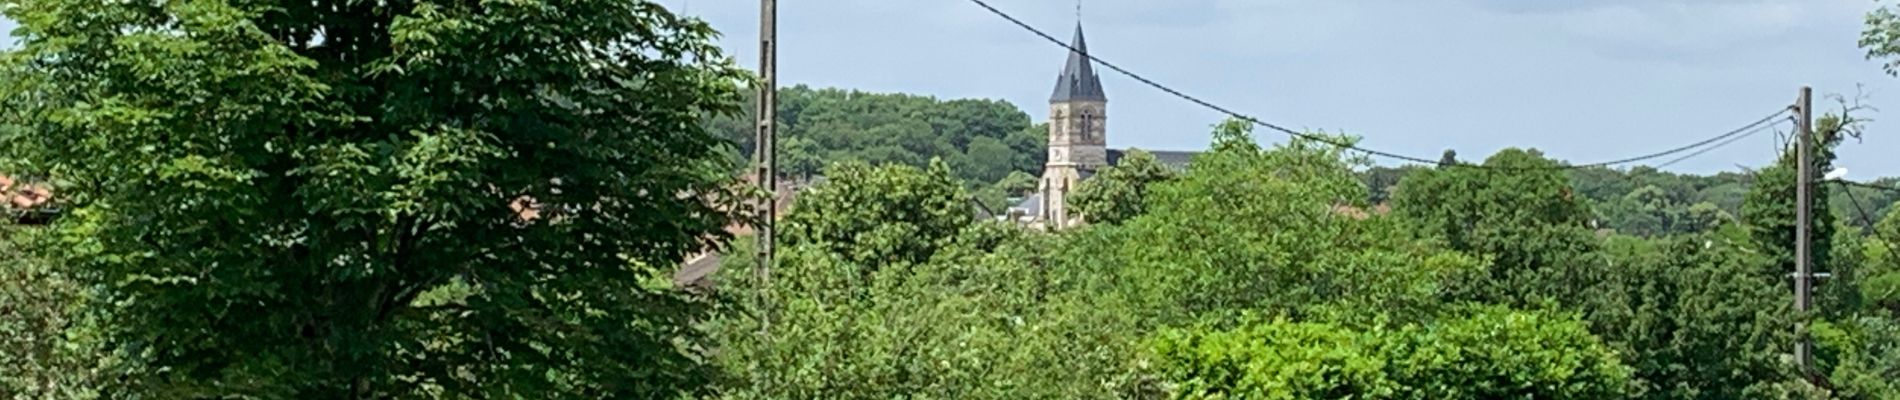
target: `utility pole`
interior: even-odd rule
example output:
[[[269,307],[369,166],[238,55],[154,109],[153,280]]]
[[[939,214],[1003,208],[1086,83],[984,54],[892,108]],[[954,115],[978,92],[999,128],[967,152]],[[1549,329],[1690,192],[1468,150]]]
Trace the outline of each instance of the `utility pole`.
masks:
[[[1796,341],[1794,354],[1802,376],[1812,381],[1815,374],[1812,359],[1810,337],[1806,328],[1806,320],[1812,304],[1811,227],[1812,216],[1811,211],[1814,173],[1811,162],[1812,128],[1813,119],[1810,87],[1802,87],[1796,105],[1798,114],[1796,146],[1797,158],[1796,262],[1795,281]]]
[[[759,209],[763,214],[757,230],[756,273],[759,280],[761,333],[769,333],[770,321],[769,294],[771,271],[774,259],[775,229],[777,213],[778,181],[776,171],[776,51],[776,0],[761,0],[760,44],[760,83],[756,113],[757,134],[755,139],[756,167],[755,176],[759,184],[768,194]]]

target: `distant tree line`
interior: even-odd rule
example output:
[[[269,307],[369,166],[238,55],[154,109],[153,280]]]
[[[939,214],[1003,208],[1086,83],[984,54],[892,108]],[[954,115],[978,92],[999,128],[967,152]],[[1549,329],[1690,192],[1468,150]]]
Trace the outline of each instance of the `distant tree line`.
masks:
[[[800,85],[779,89],[779,168],[784,176],[803,180],[822,174],[825,167],[835,163],[853,161],[876,165],[895,164],[923,167],[938,158],[987,205],[1001,208],[1006,198],[1022,196],[1033,190],[1046,160],[1047,125],[1032,122],[1028,114],[1016,106],[1000,100],[961,99],[943,100],[926,96],[892,93],[877,93],[831,88],[818,89]],[[709,121],[712,129],[738,145],[732,156],[744,163],[755,149],[754,110],[748,109],[740,114],[715,117]]]
[[[1756,181],[1760,171],[1720,172],[1713,175],[1698,175],[1666,172],[1645,165],[1626,168],[1595,167],[1570,170],[1568,176],[1577,194],[1587,200],[1593,210],[1592,221],[1598,228],[1639,236],[1659,236],[1700,231],[1723,221],[1734,221],[1743,215],[1742,205],[1745,196]],[[1884,190],[1860,186],[1845,187],[1831,183],[1832,190],[1824,201],[1834,218],[1858,229],[1872,229],[1874,222],[1895,211],[1900,199],[1900,190]],[[1427,168],[1416,166],[1390,167],[1379,166],[1367,169],[1360,174],[1372,192],[1368,200],[1374,203],[1384,203],[1402,178]],[[1900,187],[1900,176],[1868,179],[1862,183],[1891,188]],[[1863,218],[1863,209],[1869,217]]]

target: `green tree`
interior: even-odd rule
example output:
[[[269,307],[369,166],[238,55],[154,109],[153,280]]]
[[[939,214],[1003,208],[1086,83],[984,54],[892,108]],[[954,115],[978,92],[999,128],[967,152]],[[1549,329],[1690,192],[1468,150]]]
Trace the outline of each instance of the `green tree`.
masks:
[[[1850,186],[1830,184],[1830,198],[1826,199],[1829,208],[1837,214],[1835,218],[1851,227],[1861,230],[1871,229],[1873,224],[1891,212],[1893,204],[1900,200],[1900,189],[1883,190],[1868,187]],[[1869,184],[1879,186],[1879,182]]]
[[[1010,171],[1008,175],[993,184],[977,188],[972,194],[978,202],[982,203],[992,211],[999,214],[1006,214],[1008,209],[1014,205],[1016,201],[1029,195],[1037,190],[1040,179],[1022,171]]]
[[[1572,317],[1555,317],[1496,308],[1476,310],[1472,315],[1410,330],[1402,329],[1393,334],[1398,344],[1384,352],[1392,355],[1393,376],[1408,388],[1398,397],[1414,399],[1497,399],[1502,398],[1607,399],[1624,394],[1628,387],[1629,369],[1618,362],[1616,354],[1588,332],[1583,323]]]
[[[1867,14],[1859,45],[1865,52],[1868,59],[1883,59],[1883,67],[1889,75],[1900,76],[1900,13],[1896,12],[1895,5],[1879,0],[1879,6]]]
[[[1054,238],[1034,235],[1016,226],[972,221],[960,197],[960,186],[940,162],[927,171],[900,165],[874,167],[849,163],[835,168],[827,181],[801,196],[788,219],[788,234],[770,287],[763,286],[749,270],[744,252],[729,258],[719,288],[735,309],[708,322],[720,349],[715,360],[731,378],[718,396],[735,399],[826,398],[861,399],[914,398],[1111,398],[1141,390],[1125,311],[1113,301],[1062,288],[1060,270],[1044,267],[1043,252]],[[768,315],[770,335],[760,335]]]
[[[880,266],[888,264],[918,264],[929,260],[975,218],[967,196],[944,162],[936,161],[927,170],[903,165],[872,166],[859,163],[835,164],[827,174],[827,181],[801,193],[783,222],[783,241],[790,246],[810,246],[824,249],[850,263],[866,266]]]
[[[1749,230],[1754,243],[1773,263],[1765,264],[1761,276],[1784,276],[1795,271],[1797,160],[1792,148],[1783,153],[1776,164],[1760,171],[1742,206],[1741,221]],[[1816,201],[1810,204],[1811,263],[1813,272],[1833,273],[1836,277],[1827,281],[1837,287],[1850,288],[1858,285],[1851,265],[1840,265],[1833,260],[1835,231],[1839,226],[1825,199],[1830,198],[1830,185],[1820,181],[1818,175],[1808,189]],[[1835,157],[1834,148],[1857,129],[1856,120],[1838,115],[1827,115],[1817,121],[1810,171],[1817,175],[1831,169]],[[1826,309],[1832,312],[1853,308],[1846,304]],[[1792,290],[1792,280],[1780,279],[1777,283]]]
[[[1139,150],[1132,150],[1123,156],[1119,165],[1107,167],[1098,175],[1082,183],[1069,201],[1070,205],[1088,221],[1106,224],[1117,224],[1140,215],[1144,212],[1149,186],[1174,179],[1174,171],[1161,163],[1150,153]]]
[[[1148,212],[1118,225],[1095,226],[1073,234],[1055,257],[1061,269],[1077,273],[1084,290],[1125,299],[1144,324],[1159,326],[1206,320],[1223,320],[1244,312],[1297,316],[1340,314],[1342,319],[1413,318],[1437,307],[1443,291],[1475,269],[1474,260],[1413,240],[1392,240],[1403,235],[1402,226],[1391,218],[1358,216],[1343,211],[1366,194],[1351,168],[1365,160],[1351,157],[1334,146],[1299,139],[1271,149],[1262,149],[1248,137],[1245,124],[1230,121],[1217,128],[1214,150],[1200,155],[1181,178],[1149,187]]]
[[[85,290],[72,273],[33,254],[28,248],[51,244],[39,228],[11,226],[8,221],[0,221],[0,397],[61,399],[92,398],[98,394],[92,391],[98,379],[92,372],[103,361],[98,353],[90,350],[82,309]]]
[[[1782,361],[1792,337],[1788,316],[1792,299],[1791,292],[1774,284],[1782,278],[1763,274],[1762,265],[1770,261],[1757,253],[1743,228],[1731,225],[1718,231],[1648,240],[1629,236],[1614,236],[1605,243],[1607,280],[1588,297],[1575,301],[1591,323],[1592,329],[1616,350],[1634,370],[1634,380],[1641,398],[1692,399],[1764,398],[1776,392],[1779,386],[1796,380],[1789,365]]]
[[[1835,396],[1844,399],[1891,399],[1900,394],[1900,357],[1900,322],[1890,318],[1874,317],[1861,317],[1838,323],[1820,322],[1813,327],[1817,357],[1831,360],[1828,377],[1836,389]]]
[[[1900,213],[1891,213],[1874,226],[1874,234],[1863,242],[1862,258],[1865,267],[1861,275],[1865,277],[1858,285],[1862,297],[1867,305],[1895,320],[1900,320],[1900,253],[1894,250],[1900,248],[1900,243],[1891,240],[1900,240]]]
[[[1614,353],[1587,332],[1578,320],[1487,308],[1467,317],[1451,318],[1428,325],[1407,325],[1394,329],[1361,330],[1321,323],[1253,322],[1231,330],[1192,329],[1167,331],[1152,343],[1159,364],[1156,368],[1164,381],[1172,384],[1172,397],[1186,399],[1221,398],[1294,399],[1327,398],[1466,399],[1528,398],[1553,399],[1596,399],[1620,397],[1625,393],[1629,371],[1618,362]]]
[[[74,182],[60,193],[72,210],[59,224],[49,260],[73,268],[82,286],[96,289],[106,352],[124,362],[110,371],[109,398],[398,398],[415,397],[662,398],[703,392],[711,373],[690,350],[699,336],[686,328],[704,309],[671,289],[649,285],[685,255],[718,240],[727,219],[716,199],[729,188],[731,165],[718,137],[700,129],[701,116],[734,111],[744,74],[720,54],[705,23],[677,17],[650,1],[559,0],[494,3],[232,2],[103,3],[62,0],[9,1],[3,10],[27,32],[20,48],[1,57],[12,75],[0,96],[27,131],[0,139],[34,173]],[[522,218],[510,204],[535,203],[538,217]]]
[[[1003,179],[998,181],[995,186],[999,188],[1010,197],[1023,197],[1036,190],[1038,185],[1039,178],[1023,171],[1013,171]]]
[[[1017,154],[1013,159],[1012,170],[1024,172],[1032,176],[1041,176],[1047,160],[1047,137],[1049,129],[1047,123],[1039,123],[1011,133],[1004,138],[1004,142]]]
[[[991,137],[984,136],[973,139],[968,145],[965,158],[967,162],[965,166],[968,170],[962,173],[973,181],[986,183],[1000,181],[1013,172],[1020,172],[1011,169],[1015,155],[1010,148],[999,139]]]
[[[1396,362],[1391,355],[1380,353],[1383,337],[1329,324],[1315,323],[1297,323],[1278,320],[1272,322],[1247,324],[1231,330],[1207,328],[1165,330],[1150,344],[1158,363],[1157,370],[1162,380],[1174,384],[1169,397],[1180,399],[1235,398],[1262,399],[1373,398],[1396,398],[1402,386],[1387,375],[1387,363]]]
[[[975,187],[993,183],[1015,170],[1040,175],[1046,144],[1046,126],[1032,124],[1027,113],[1004,101],[975,99],[940,100],[932,97],[897,93],[877,93],[831,88],[816,88],[801,85],[779,89],[779,122],[781,163],[790,163],[795,150],[818,158],[818,166],[801,169],[812,174],[824,165],[853,160],[874,164],[900,163],[924,168],[931,159],[943,159],[951,165],[956,176]],[[756,117],[749,114],[713,117],[708,123],[725,138],[739,145],[739,154],[752,154]],[[809,149],[792,149],[794,142]],[[785,166],[789,174],[798,168]]]
[[[1393,212],[1418,228],[1422,236],[1445,241],[1453,249],[1492,261],[1486,277],[1474,280],[1460,291],[1465,298],[1508,305],[1533,305],[1578,298],[1602,277],[1593,260],[1596,241],[1589,225],[1593,215],[1586,204],[1574,194],[1563,171],[1550,168],[1561,165],[1535,151],[1508,149],[1489,157],[1480,167],[1446,166],[1409,175],[1393,196]]]
[[[1372,167],[1362,173],[1365,182],[1370,192],[1368,199],[1369,204],[1385,204],[1389,199],[1391,193],[1402,180],[1406,176],[1423,169],[1423,167],[1412,165],[1397,167]]]
[[[806,138],[793,138],[781,144],[779,151],[783,153],[779,162],[782,173],[803,180],[808,181],[821,172],[825,166],[823,156],[815,143]]]
[[[1687,192],[1672,193],[1653,185],[1648,185],[1625,194],[1621,199],[1598,204],[1598,212],[1606,224],[1618,232],[1649,237],[1703,232],[1729,217],[1715,205],[1710,203],[1685,204],[1681,199],[1688,198]]]

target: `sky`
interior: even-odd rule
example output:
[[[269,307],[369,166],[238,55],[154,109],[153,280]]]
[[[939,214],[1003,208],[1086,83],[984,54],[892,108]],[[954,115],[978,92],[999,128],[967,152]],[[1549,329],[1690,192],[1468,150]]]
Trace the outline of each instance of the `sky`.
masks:
[[[1871,106],[1900,102],[1900,86],[1856,46],[1865,13],[1877,5],[1868,0],[1084,0],[1081,15],[1092,54],[1186,92],[1286,127],[1359,135],[1366,147],[1435,159],[1447,148],[1469,160],[1508,147],[1533,147],[1576,164],[1616,159],[1683,145],[1729,131],[1792,103],[1803,85],[1814,87],[1816,108],[1839,109],[1840,103],[1823,96],[1862,97]],[[941,98],[998,98],[1016,104],[1041,121],[1066,52],[962,0],[782,0],[780,6],[780,83],[934,95]],[[1111,146],[1171,150],[1204,149],[1219,115],[1105,70]],[[757,65],[757,0],[660,0],[680,11],[704,19],[725,34],[720,43],[745,67]],[[1863,141],[1845,144],[1838,163],[1859,179],[1900,174],[1900,125],[1865,112],[1872,120]],[[1763,133],[1668,168],[1675,171],[1704,173],[1770,164],[1777,144],[1773,134]],[[1077,22],[1076,3],[1069,0],[989,0],[992,4],[1066,40]],[[1262,140],[1284,139],[1262,129]]]
[[[1856,46],[1865,13],[1878,4],[1863,0],[1083,0],[1081,14],[1092,54],[1189,93],[1286,127],[1359,135],[1366,147],[1433,159],[1449,148],[1471,161],[1507,147],[1531,147],[1576,164],[1622,158],[1686,144],[1734,129],[1791,103],[1804,84],[1815,88],[1817,109],[1840,108],[1829,96],[1863,97],[1871,105],[1900,104],[1900,79],[1888,76]],[[780,83],[962,98],[1003,98],[1041,120],[1066,52],[962,0],[782,0],[780,6]],[[1208,145],[1210,126],[1224,117],[1105,70],[1110,146],[1193,151]],[[757,0],[657,0],[686,14],[702,18],[724,33],[720,44],[743,66],[757,65]],[[1853,179],[1900,175],[1900,125],[1876,113],[1863,113],[1872,120],[1862,141],[1845,144],[1837,165],[1848,168]],[[1704,173],[1772,163],[1776,138],[1762,133],[1668,168],[1675,171]],[[992,4],[1066,40],[1079,19],[1073,0],[989,0]],[[1284,139],[1263,129],[1262,140]]]

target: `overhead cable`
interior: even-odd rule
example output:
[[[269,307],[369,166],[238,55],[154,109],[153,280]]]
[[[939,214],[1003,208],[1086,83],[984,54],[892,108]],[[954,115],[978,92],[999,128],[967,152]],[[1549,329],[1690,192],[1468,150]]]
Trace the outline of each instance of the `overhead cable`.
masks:
[[[1776,125],[1770,124],[1768,125],[1762,125],[1749,131],[1691,153],[1654,166],[1654,168],[1661,169],[1678,163],[1686,160],[1694,158],[1711,151],[1722,148],[1746,138],[1775,127]]]
[[[1871,215],[1866,210],[1857,196],[1853,194],[1851,190],[1844,190],[1845,195],[1849,198],[1851,203],[1862,218],[1864,224],[1870,226],[1874,226],[1874,221]],[[1895,243],[1892,239],[1885,236],[1885,234],[1876,228],[1872,230],[1876,237],[1889,251],[1888,255],[1900,261],[1900,249],[1895,248]],[[1850,186],[1854,184],[1853,182],[1841,180],[1833,181],[1839,183],[1845,186]]]
[[[1137,81],[1181,99],[1246,122],[1298,138],[1318,142],[1339,148],[1391,159],[1426,164],[1440,164],[1439,160],[1406,155],[1363,147],[1322,136],[1297,131],[1234,111],[1230,109],[1162,84],[1083,51],[981,0],[968,0],[973,3],[1025,30],[1054,44]],[[1747,132],[1780,116],[1789,111],[1790,107],[1785,107],[1755,122],[1717,136],[1684,146],[1634,157],[1601,162],[1540,167],[1487,166],[1464,163],[1450,164],[1454,166],[1473,168],[1509,170],[1544,170],[1607,167],[1655,159],[1686,151]]]

